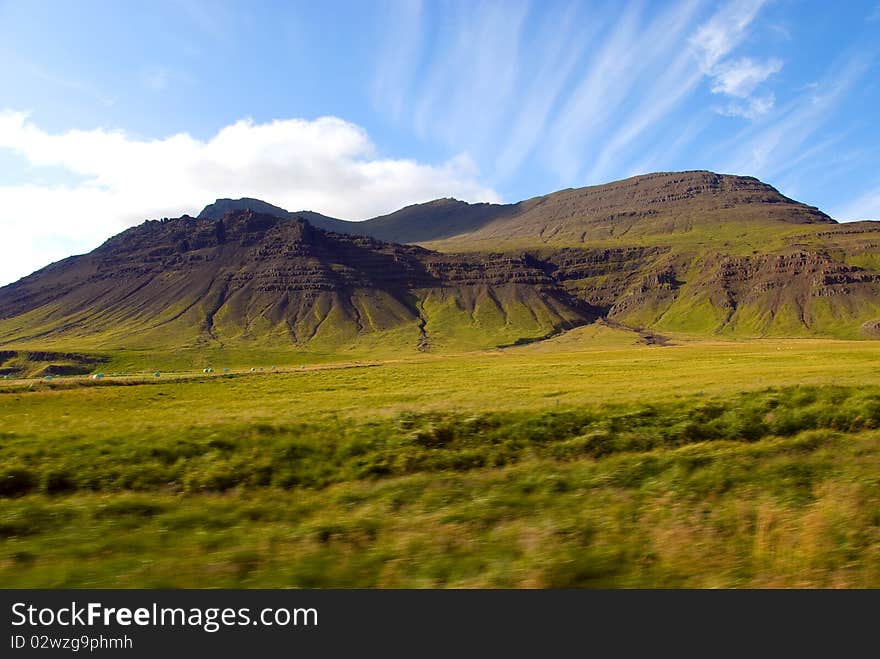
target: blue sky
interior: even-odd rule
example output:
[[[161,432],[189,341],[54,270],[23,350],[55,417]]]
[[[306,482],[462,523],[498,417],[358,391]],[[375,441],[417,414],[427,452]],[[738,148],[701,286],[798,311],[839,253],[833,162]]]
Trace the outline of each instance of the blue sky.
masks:
[[[50,2],[0,0],[0,233],[17,248],[0,263],[0,285],[64,256],[90,250],[110,235],[147,218],[193,213],[216,197],[256,196],[291,209],[310,209],[349,219],[361,219],[440,196],[510,202],[562,188],[600,183],[650,171],[701,169],[758,176],[788,195],[817,206],[841,220],[880,218],[880,4],[875,0],[838,3],[784,0],[720,2],[216,2]]]

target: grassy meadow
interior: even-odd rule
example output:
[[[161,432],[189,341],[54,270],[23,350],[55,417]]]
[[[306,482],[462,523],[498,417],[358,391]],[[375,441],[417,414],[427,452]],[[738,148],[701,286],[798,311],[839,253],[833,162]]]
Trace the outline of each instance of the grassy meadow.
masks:
[[[212,375],[195,371],[90,379],[78,377],[0,382],[0,584],[14,587],[880,587],[880,345],[874,342],[795,339],[728,341],[674,337],[669,346],[644,346],[633,333],[595,324],[537,343],[511,348],[450,355],[412,354],[367,362],[344,355],[261,363],[256,355],[219,355]]]

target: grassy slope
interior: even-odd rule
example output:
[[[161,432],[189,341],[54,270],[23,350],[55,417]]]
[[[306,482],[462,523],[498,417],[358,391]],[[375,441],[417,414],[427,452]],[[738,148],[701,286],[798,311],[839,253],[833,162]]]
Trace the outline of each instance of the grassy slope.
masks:
[[[81,586],[413,586],[682,585],[880,586],[880,470],[880,380],[875,343],[809,340],[684,342],[670,347],[633,346],[633,334],[593,325],[541,343],[501,351],[404,359],[366,368],[321,368],[129,386],[15,385],[0,394],[0,488],[0,578],[6,586]]]
[[[632,232],[623,235],[597,238],[590,236],[585,244],[575,237],[553,237],[544,242],[537,241],[532,236],[507,240],[497,237],[482,239],[466,236],[420,243],[424,247],[446,252],[476,252],[503,249],[513,251],[524,249],[533,249],[542,245],[550,247],[580,247],[587,246],[593,248],[628,246],[669,246],[679,250],[712,248],[732,255],[745,256],[755,253],[771,253],[794,243],[806,245],[820,244],[826,242],[815,237],[817,233],[833,231],[835,225],[770,224],[765,221],[745,221],[739,219],[732,221],[713,224],[694,222],[690,228],[673,232],[641,233]]]
[[[550,238],[546,243],[536,242],[536,238],[517,238],[507,241],[495,237],[483,240],[467,236],[423,243],[425,247],[445,251],[479,251],[489,249],[505,249],[512,252],[537,249],[541,254],[560,247],[616,248],[625,247],[667,247],[671,251],[660,263],[675,262],[689,264],[683,279],[683,286],[674,300],[644,305],[615,319],[633,326],[650,326],[662,331],[747,338],[823,336],[844,339],[865,338],[860,329],[862,323],[880,318],[880,309],[875,296],[838,300],[814,298],[809,301],[806,313],[810,326],[805,326],[800,318],[801,310],[790,303],[781,304],[770,298],[741,306],[730,319],[725,310],[716,306],[702,293],[697,292],[702,279],[702,264],[715,255],[747,256],[784,253],[792,248],[824,252],[843,263],[873,270],[880,268],[876,250],[880,227],[864,226],[864,233],[854,233],[851,225],[813,225],[736,221],[702,225],[696,221],[689,230],[679,230],[673,233],[633,233],[607,238],[591,239],[584,243],[563,236]],[[585,286],[602,284],[599,277],[583,282]]]
[[[419,351],[442,352],[483,349],[543,337],[562,327],[582,322],[575,313],[552,299],[545,299],[529,288],[472,286],[418,290],[413,302],[423,315],[426,340],[422,339],[417,318],[403,314],[400,302],[374,298],[370,291],[360,290],[343,304],[337,302],[314,305],[306,320],[291,329],[286,323],[272,319],[266,309],[256,309],[240,316],[248,318],[246,334],[238,325],[228,324],[221,313],[215,320],[213,339],[199,332],[205,321],[196,308],[168,324],[159,319],[142,326],[122,320],[105,323],[83,311],[78,330],[45,336],[56,321],[39,321],[34,312],[0,322],[0,349],[11,351],[70,351],[99,355],[105,363],[95,371],[176,370],[211,366],[234,367],[333,360],[388,358],[401,355],[416,355]],[[400,312],[395,317],[387,317],[389,308]],[[36,366],[25,373],[35,374]]]
[[[199,329],[205,325],[206,304],[189,307],[191,300],[182,300],[157,314],[138,314],[130,309],[96,313],[86,307],[63,321],[68,327],[59,333],[52,305],[0,322],[0,347],[16,350],[51,350],[101,353],[113,357],[120,370],[193,368],[219,362],[232,367],[256,362],[296,362],[336,354],[349,358],[382,358],[416,351],[421,346],[439,352],[481,349],[545,336],[572,315],[525,294],[512,295],[499,286],[493,295],[466,287],[417,292],[411,306],[420,308],[427,321],[428,341],[423,341],[412,309],[404,309],[399,301],[375,298],[371,291],[357,290],[350,303],[321,301],[305,312],[293,328],[273,317],[273,308],[238,308],[232,302],[215,316],[212,338]],[[732,317],[706,297],[709,291],[700,286],[714,271],[702,269],[718,254],[737,256],[781,253],[793,248],[822,251],[838,261],[876,270],[876,238],[880,233],[871,226],[821,225],[736,221],[708,224],[684,219],[676,232],[640,233],[634,231],[618,236],[589,238],[585,244],[558,236],[543,244],[533,237],[482,241],[467,237],[424,244],[440,251],[533,251],[547,256],[553,248],[569,246],[591,248],[662,247],[670,250],[654,262],[641,266],[636,282],[673,264],[684,283],[676,295],[644,302],[614,319],[635,326],[652,326],[659,331],[739,337],[823,336],[846,339],[862,338],[861,324],[880,318],[877,291],[863,291],[834,300],[812,297],[805,303],[809,328],[801,322],[801,310],[788,300],[764,299],[740,306]],[[602,287],[608,275],[584,278],[575,288],[588,290]],[[241,318],[247,319],[245,332],[240,325]]]

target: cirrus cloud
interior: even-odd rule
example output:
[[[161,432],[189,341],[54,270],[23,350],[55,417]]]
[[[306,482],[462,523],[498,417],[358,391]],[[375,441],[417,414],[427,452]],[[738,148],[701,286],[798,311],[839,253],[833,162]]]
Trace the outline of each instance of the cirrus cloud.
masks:
[[[731,2],[724,6],[697,30],[689,42],[703,73],[712,78],[711,93],[727,96],[732,99],[727,105],[713,108],[718,114],[755,119],[768,113],[775,106],[775,96],[772,92],[756,97],[752,96],[753,92],[772,75],[781,72],[783,61],[775,57],[762,61],[749,57],[742,57],[736,60],[726,59],[749,35],[749,28],[767,0],[745,0],[741,2]]]
[[[782,69],[782,61],[777,58],[771,58],[764,62],[757,61],[751,58],[745,57],[738,60],[721,64],[713,71],[714,81],[710,91],[714,93],[721,93],[740,98],[747,98],[759,84]]]
[[[312,120],[289,119],[258,123],[248,119],[236,121],[204,141],[183,133],[152,140],[138,138],[119,130],[73,130],[55,135],[42,130],[24,112],[0,111],[0,148],[17,154],[33,167],[61,168],[78,180],[72,183],[0,185],[0,229],[7,245],[14,246],[0,265],[0,286],[57,259],[94,248],[111,235],[144,219],[198,212],[202,206],[220,197],[257,197],[292,210],[313,210],[341,218],[363,219],[395,210],[405,205],[451,195],[469,201],[500,201],[497,193],[479,183],[477,168],[465,152],[437,165],[380,156],[364,129],[334,116]]]
[[[775,105],[775,96],[772,92],[763,96],[747,98],[743,101],[732,101],[725,106],[714,108],[715,112],[722,115],[755,119],[768,113]]]

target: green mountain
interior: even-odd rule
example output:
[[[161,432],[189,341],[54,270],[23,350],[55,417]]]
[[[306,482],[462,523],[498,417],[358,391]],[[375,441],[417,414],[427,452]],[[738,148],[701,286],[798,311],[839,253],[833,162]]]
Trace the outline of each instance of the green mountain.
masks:
[[[374,341],[379,349],[470,349],[526,340],[592,321],[599,312],[570,294],[537,262],[525,255],[447,255],[417,247],[385,243],[372,238],[327,232],[300,218],[292,219],[235,209],[218,220],[186,217],[167,221],[151,221],[115,236],[90,254],[66,259],[0,290],[0,340],[5,344],[74,345],[91,349],[114,348],[143,349],[248,347],[252,348],[299,347],[331,352]]]
[[[818,209],[788,198],[756,178],[691,171],[649,174],[598,186],[564,190],[513,204],[470,204],[449,198],[411,206],[393,213],[361,222],[349,222],[323,216],[309,220],[343,231],[455,253],[498,251],[524,252],[551,263],[583,260],[594,264],[576,275],[562,271],[556,275],[566,290],[620,323],[659,330],[749,336],[830,336],[854,338],[880,334],[876,273],[880,271],[880,225],[870,222],[839,224]]]
[[[880,228],[869,222],[841,225],[817,209],[789,199],[758,179],[702,172],[650,174],[605,185],[562,191],[510,205],[472,204],[445,198],[362,222],[349,222],[306,211],[292,213],[257,199],[219,200],[194,217],[148,222],[117,235],[93,252],[60,261],[0,290],[0,345],[11,360],[22,350],[67,351],[261,351],[265,354],[396,354],[402,351],[440,352],[501,346],[537,340],[603,318],[616,326],[703,335],[872,337],[880,327]]]

